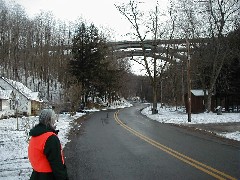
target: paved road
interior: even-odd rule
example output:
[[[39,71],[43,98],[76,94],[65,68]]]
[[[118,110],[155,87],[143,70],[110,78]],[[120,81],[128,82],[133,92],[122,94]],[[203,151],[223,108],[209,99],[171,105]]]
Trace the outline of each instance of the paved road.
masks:
[[[240,178],[240,147],[229,144],[216,137],[187,129],[166,124],[162,124],[151,120],[140,114],[139,111],[144,105],[137,104],[133,107],[121,110],[103,111],[94,113],[79,120],[81,127],[75,123],[71,136],[71,142],[66,145],[65,150],[66,162],[69,174],[71,180],[80,180],[84,179],[97,180],[124,180],[146,180],[144,179],[153,180],[157,179],[170,180],[188,180],[235,179]]]

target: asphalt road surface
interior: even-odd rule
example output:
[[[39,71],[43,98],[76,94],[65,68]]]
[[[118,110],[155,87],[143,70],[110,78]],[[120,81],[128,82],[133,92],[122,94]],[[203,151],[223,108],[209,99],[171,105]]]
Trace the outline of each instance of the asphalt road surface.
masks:
[[[66,158],[66,163],[70,180],[81,180],[85,179],[94,180],[154,180],[200,180],[223,179],[240,179],[240,146],[234,145],[214,136],[189,129],[171,125],[159,123],[150,119],[140,114],[140,109],[145,106],[142,104],[135,104],[134,107],[117,110],[100,111],[83,117],[77,121],[74,125],[70,135],[71,140],[66,146],[64,150]]]

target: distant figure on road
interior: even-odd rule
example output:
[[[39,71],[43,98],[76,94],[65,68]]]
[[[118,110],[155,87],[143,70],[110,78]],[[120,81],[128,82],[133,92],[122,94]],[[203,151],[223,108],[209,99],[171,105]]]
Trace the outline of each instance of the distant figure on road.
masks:
[[[39,123],[32,129],[30,131],[29,135],[32,136],[29,143],[28,150],[28,157],[33,169],[33,171],[31,175],[30,180],[68,180],[68,176],[66,166],[65,166],[63,153],[59,138],[57,137],[58,132],[55,128],[55,123],[56,115],[52,109],[43,109],[40,114],[39,119]]]

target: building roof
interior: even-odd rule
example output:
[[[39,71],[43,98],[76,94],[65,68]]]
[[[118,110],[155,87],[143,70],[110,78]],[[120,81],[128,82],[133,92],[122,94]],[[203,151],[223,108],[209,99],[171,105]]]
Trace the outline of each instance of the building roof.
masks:
[[[194,96],[204,96],[204,91],[200,89],[194,89],[196,90],[191,90],[191,94],[192,92]],[[208,91],[206,89],[206,95],[208,95]]]
[[[22,83],[15,81],[2,77],[1,77],[2,79],[15,89],[28,99],[29,99],[29,100],[40,101],[39,97],[38,96],[39,92],[34,92],[32,91],[24,85]]]
[[[32,101],[36,101],[43,102],[43,101],[39,99],[39,92],[32,92],[31,95],[32,98],[31,99]]]
[[[5,100],[6,100],[10,99],[12,91],[13,90],[1,90],[0,88],[0,99]]]

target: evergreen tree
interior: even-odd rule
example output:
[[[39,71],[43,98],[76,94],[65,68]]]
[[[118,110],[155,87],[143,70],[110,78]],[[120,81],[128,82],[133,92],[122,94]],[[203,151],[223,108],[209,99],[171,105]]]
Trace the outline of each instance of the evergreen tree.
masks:
[[[109,49],[107,45],[106,38],[104,38],[102,34],[100,34],[97,28],[92,24],[88,27],[85,23],[81,23],[73,39],[73,43],[72,50],[73,58],[70,62],[70,72],[77,78],[80,83],[82,83],[83,91],[85,95],[85,103],[87,98],[90,94],[94,96],[96,92],[102,96],[106,91],[111,91],[117,85],[118,67],[116,66],[111,67],[113,59],[109,57]]]
[[[84,87],[89,85],[93,82],[96,77],[97,73],[101,67],[101,63],[104,59],[106,54],[106,48],[107,48],[105,40],[98,35],[98,30],[93,24],[88,27],[83,23],[82,23],[73,39],[73,44],[72,48],[73,58],[70,62],[70,70],[72,74],[76,76],[79,81],[83,83]]]

